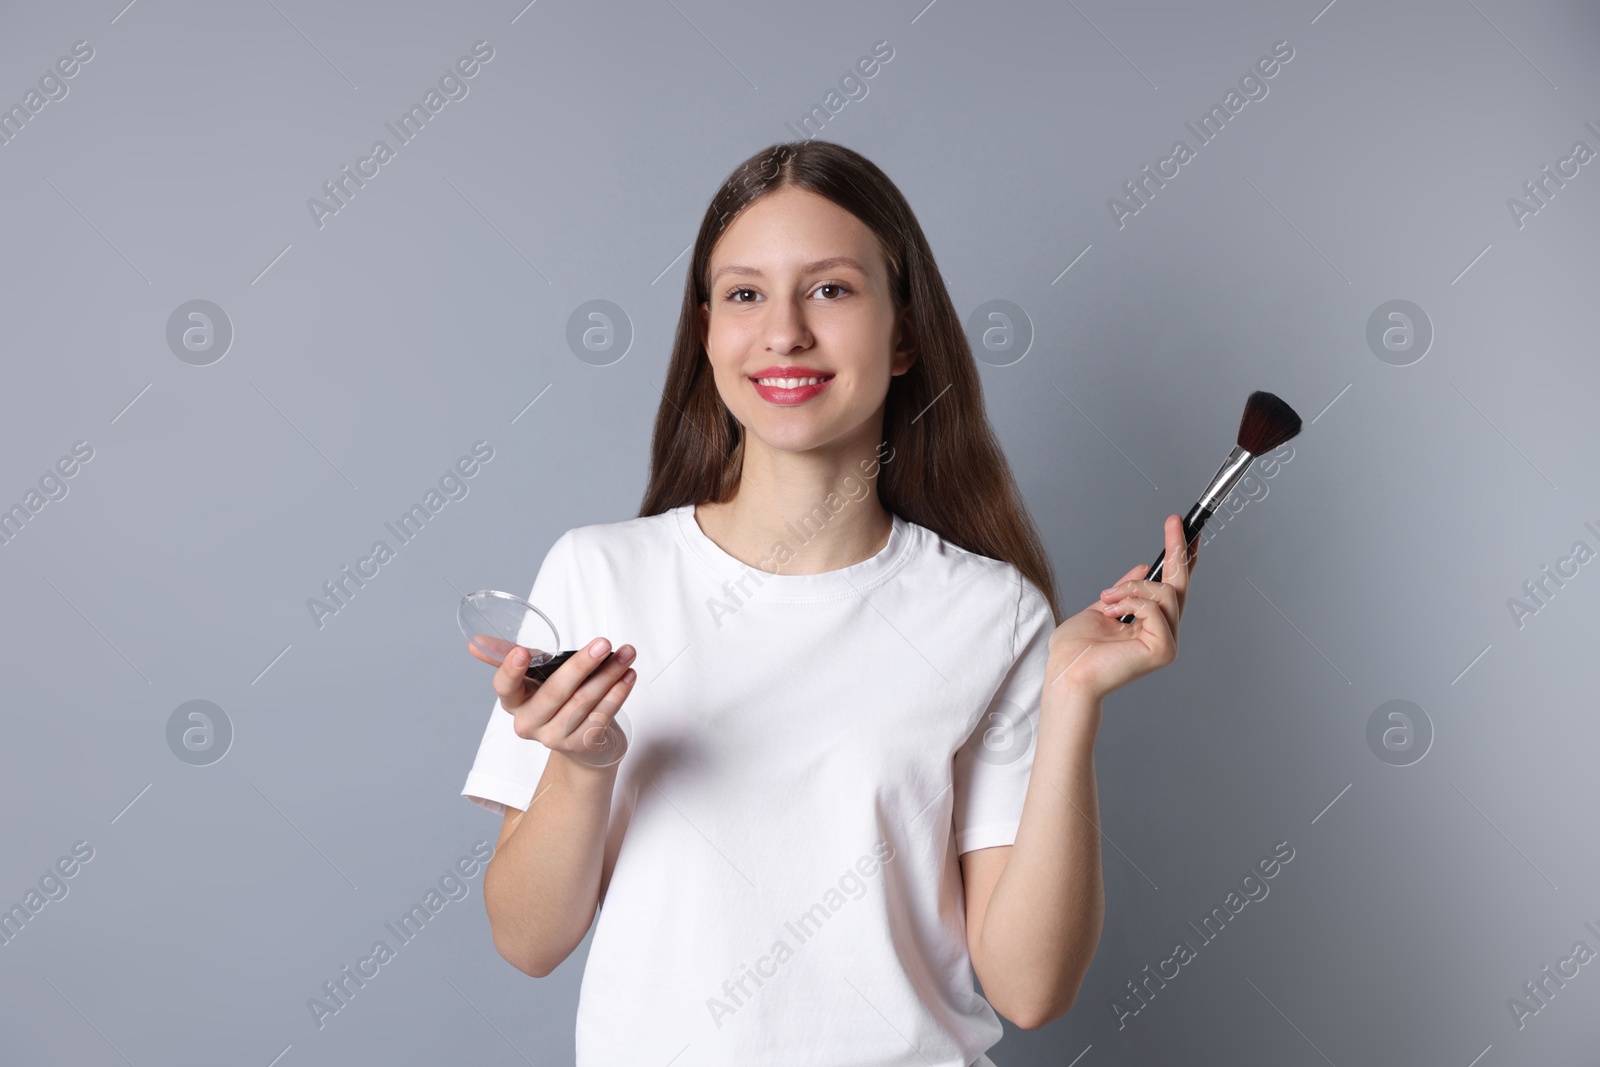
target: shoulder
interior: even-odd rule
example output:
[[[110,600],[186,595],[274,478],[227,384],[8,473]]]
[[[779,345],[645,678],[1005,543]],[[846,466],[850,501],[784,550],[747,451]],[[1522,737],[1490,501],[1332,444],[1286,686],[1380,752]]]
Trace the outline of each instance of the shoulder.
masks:
[[[1042,618],[1054,625],[1054,620],[1046,595],[1013,564],[977,553],[950,542],[932,530],[908,521],[924,541],[923,563],[938,576],[940,583],[953,590],[971,591],[989,605],[993,621],[1018,631],[1029,629]]]
[[[641,551],[673,543],[677,537],[675,508],[655,515],[634,517],[613,522],[588,524],[570,528],[553,542],[551,552],[567,555],[580,562],[603,560],[615,560],[635,555]]]

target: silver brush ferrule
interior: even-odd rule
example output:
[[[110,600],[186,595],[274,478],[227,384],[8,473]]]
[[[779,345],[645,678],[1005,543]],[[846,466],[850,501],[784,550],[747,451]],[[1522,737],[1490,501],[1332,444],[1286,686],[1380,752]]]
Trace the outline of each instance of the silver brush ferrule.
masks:
[[[1248,469],[1255,455],[1236,444],[1197,502],[1196,509],[1201,515],[1208,516],[1216,510]]]

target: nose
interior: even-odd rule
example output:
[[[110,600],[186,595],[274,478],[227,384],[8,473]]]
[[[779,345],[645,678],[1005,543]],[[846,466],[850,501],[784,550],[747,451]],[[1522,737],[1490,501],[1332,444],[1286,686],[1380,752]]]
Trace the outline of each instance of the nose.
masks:
[[[799,348],[809,347],[811,339],[803,304],[793,298],[785,299],[769,299],[764,327],[768,348],[776,353],[786,353]]]

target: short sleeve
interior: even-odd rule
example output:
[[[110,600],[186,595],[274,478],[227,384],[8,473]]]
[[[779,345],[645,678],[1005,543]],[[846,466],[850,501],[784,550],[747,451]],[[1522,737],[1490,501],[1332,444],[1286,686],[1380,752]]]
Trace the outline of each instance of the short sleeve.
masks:
[[[971,736],[956,753],[953,774],[954,798],[953,818],[957,853],[1013,843],[1020,821],[1033,761],[1049,642],[1056,624],[1046,597],[1019,572],[1011,662]]]
[[[496,815],[503,815],[508,805],[526,811],[550,753],[541,742],[516,736],[513,718],[502,706],[497,696],[491,708],[489,720],[461,794]],[[563,643],[570,647],[580,631],[577,562],[573,531],[568,531],[559,537],[546,554],[528,599],[555,623]]]

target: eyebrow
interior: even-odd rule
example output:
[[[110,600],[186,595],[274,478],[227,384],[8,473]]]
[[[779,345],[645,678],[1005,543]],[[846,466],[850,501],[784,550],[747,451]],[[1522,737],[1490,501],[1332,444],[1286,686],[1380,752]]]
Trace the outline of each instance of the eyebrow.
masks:
[[[801,269],[801,273],[808,274],[839,267],[850,267],[865,275],[868,271],[858,262],[849,256],[834,256],[805,264]],[[758,268],[736,264],[722,266],[712,277],[713,282],[724,273],[757,276],[762,276],[764,272]]]

